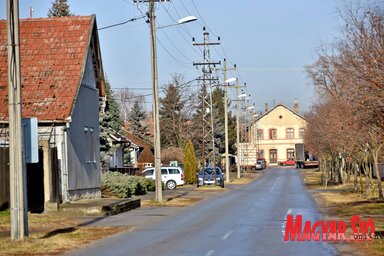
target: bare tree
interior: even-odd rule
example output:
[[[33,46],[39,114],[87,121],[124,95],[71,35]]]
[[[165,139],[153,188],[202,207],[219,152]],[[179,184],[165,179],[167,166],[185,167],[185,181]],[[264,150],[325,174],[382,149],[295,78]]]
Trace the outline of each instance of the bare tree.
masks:
[[[344,181],[345,158],[352,159],[357,163],[352,165],[354,170],[355,184],[356,190],[356,171],[362,165],[366,178],[366,193],[369,194],[372,180],[372,162],[375,166],[379,198],[383,199],[383,193],[381,183],[381,178],[378,167],[378,162],[383,158],[384,138],[384,33],[384,11],[382,6],[371,6],[353,6],[346,8],[342,15],[344,19],[343,38],[326,50],[322,49],[315,63],[307,67],[307,73],[322,99],[321,103],[315,106],[310,116],[311,122],[306,139],[313,148],[318,151],[323,158],[327,158],[328,163],[327,168],[331,170],[325,174],[327,180],[332,180],[340,182]],[[342,161],[336,160],[338,156]]]

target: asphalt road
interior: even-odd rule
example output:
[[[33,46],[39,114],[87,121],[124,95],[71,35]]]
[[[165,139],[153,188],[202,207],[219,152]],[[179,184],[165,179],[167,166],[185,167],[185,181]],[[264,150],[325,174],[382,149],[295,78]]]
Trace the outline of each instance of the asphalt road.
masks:
[[[302,214],[304,219],[312,221],[322,219],[317,210],[315,204],[306,190],[300,178],[299,171],[293,168],[286,167],[284,168],[268,168],[260,179],[245,186],[241,186],[193,206],[177,210],[167,217],[167,209],[152,209],[153,216],[163,216],[161,220],[144,226],[135,231],[114,236],[98,242],[87,248],[70,253],[70,255],[157,255],[200,255],[204,256],[225,255],[337,255],[336,251],[330,244],[321,242],[283,242],[283,233],[287,213]],[[141,211],[132,211],[126,215],[122,214],[113,221],[117,224],[128,223],[136,218],[141,218],[137,214]],[[145,214],[152,214],[148,210]]]

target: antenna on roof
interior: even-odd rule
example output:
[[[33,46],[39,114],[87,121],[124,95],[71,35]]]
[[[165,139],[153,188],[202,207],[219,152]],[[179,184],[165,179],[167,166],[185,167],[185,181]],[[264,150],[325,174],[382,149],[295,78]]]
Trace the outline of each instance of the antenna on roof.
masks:
[[[33,13],[34,11],[31,5],[29,8],[30,16],[31,19],[33,17]]]

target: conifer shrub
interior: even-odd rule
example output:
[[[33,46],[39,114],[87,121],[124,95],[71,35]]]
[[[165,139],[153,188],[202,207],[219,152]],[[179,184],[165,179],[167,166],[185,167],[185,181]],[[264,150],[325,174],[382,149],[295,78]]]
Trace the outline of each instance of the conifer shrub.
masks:
[[[186,183],[193,184],[191,183],[196,183],[196,172],[198,168],[197,162],[194,150],[193,144],[191,140],[188,140],[188,141],[184,150],[184,169],[185,179]]]
[[[134,195],[143,195],[147,193],[147,191],[154,191],[155,187],[155,181],[144,177],[134,176],[130,176],[126,174],[122,174],[118,172],[107,172],[102,174],[101,179],[101,190],[104,195],[108,195],[120,198],[128,198]]]

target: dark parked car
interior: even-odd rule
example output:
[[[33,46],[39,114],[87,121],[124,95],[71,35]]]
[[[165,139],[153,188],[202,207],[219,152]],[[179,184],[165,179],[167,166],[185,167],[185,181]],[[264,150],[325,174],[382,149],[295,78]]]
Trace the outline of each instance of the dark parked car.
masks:
[[[222,187],[223,189],[224,187],[224,175],[220,168],[218,167],[216,167],[216,182],[215,179],[215,175],[214,168],[212,167],[206,167],[204,170],[204,174],[202,170],[196,175],[198,176],[197,187],[198,187],[202,185],[217,185]]]

